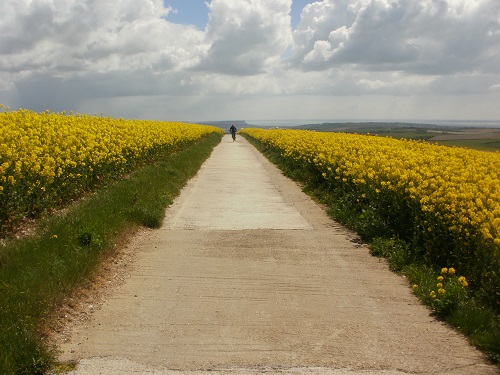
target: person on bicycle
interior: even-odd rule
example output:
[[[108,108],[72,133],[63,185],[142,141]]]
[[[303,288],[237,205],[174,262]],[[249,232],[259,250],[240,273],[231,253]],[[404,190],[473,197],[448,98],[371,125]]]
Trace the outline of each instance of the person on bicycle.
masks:
[[[230,130],[231,136],[232,134],[233,142],[234,142],[236,138],[235,135],[237,131],[236,127],[235,127],[234,123],[233,123],[229,130]]]

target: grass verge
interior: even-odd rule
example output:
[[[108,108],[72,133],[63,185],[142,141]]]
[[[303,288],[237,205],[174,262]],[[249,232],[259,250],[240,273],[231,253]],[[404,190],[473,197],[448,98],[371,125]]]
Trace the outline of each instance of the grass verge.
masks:
[[[21,239],[7,241],[0,249],[0,373],[5,375],[16,374],[42,374],[54,364],[55,359],[53,351],[44,345],[41,332],[45,317],[59,305],[61,301],[92,275],[100,261],[112,252],[113,239],[137,224],[153,228],[159,227],[163,220],[166,208],[178,194],[187,181],[195,174],[221,139],[220,135],[212,134],[183,150],[137,170],[122,180],[117,181],[86,197],[70,208],[41,222],[33,235]]]
[[[447,269],[438,268],[431,260],[420,256],[419,248],[413,248],[411,243],[406,242],[394,236],[394,231],[374,212],[364,210],[360,212],[356,199],[351,196],[348,191],[333,191],[322,184],[322,179],[306,169],[297,168],[278,152],[248,136],[242,135],[272,162],[278,166],[287,177],[304,184],[303,191],[328,207],[328,212],[331,217],[357,232],[370,245],[372,255],[386,258],[392,271],[405,275],[413,286],[414,293],[431,308],[435,317],[446,322],[466,336],[472,344],[485,353],[493,363],[500,364],[500,318],[490,305],[483,303],[481,297],[482,291],[474,293],[468,289],[466,279],[461,277],[451,264]]]

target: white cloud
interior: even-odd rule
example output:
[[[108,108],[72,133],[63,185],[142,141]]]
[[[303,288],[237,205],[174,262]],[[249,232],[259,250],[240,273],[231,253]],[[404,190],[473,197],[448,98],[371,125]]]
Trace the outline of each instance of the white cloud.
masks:
[[[0,52],[3,58],[0,68],[13,74],[29,71],[33,76],[37,74],[63,76],[73,73],[125,71],[140,69],[149,65],[164,69],[181,68],[195,64],[197,51],[191,47],[201,44],[203,34],[194,28],[172,24],[164,20],[168,12],[160,0],[119,0],[111,2],[106,1],[46,0],[6,0],[4,18],[0,20]]]
[[[203,58],[198,69],[228,75],[250,75],[262,73],[275,64],[279,63],[280,57],[286,49],[291,41],[290,14],[291,0],[276,0],[272,1],[256,0],[237,1],[231,0],[212,0],[208,6],[210,11],[206,37],[210,47]]]
[[[477,0],[473,2],[464,0],[435,1],[431,0],[358,0],[350,1],[325,0],[308,5],[304,10],[302,20],[294,35],[296,46],[296,62],[303,69],[323,70],[348,64],[356,64],[361,70],[380,71],[402,71],[414,74],[454,74],[458,72],[485,71],[500,69],[500,57],[498,50],[500,39],[495,33],[499,30],[500,3],[495,0]]]

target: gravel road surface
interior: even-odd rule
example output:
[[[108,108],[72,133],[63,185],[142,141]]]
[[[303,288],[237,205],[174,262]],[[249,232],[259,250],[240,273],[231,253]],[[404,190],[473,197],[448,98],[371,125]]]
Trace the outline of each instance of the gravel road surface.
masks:
[[[123,250],[135,254],[123,281],[109,290],[103,303],[93,307],[87,319],[69,325],[70,337],[60,344],[62,360],[75,360],[79,363],[72,374],[243,374],[381,374],[390,375],[413,374],[499,374],[497,368],[488,364],[480,352],[471,347],[464,338],[430,316],[428,309],[419,303],[405,279],[390,272],[384,261],[371,256],[355,235],[328,218],[326,213],[240,136],[234,144],[227,135],[195,177],[188,184],[168,211],[163,227],[157,230],[142,230]]]

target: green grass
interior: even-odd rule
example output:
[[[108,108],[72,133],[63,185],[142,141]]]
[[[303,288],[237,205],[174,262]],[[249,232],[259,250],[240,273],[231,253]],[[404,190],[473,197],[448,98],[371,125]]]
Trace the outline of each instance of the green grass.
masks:
[[[6,241],[0,249],[0,374],[43,374],[55,361],[54,352],[45,345],[41,335],[45,319],[69,295],[80,285],[91,278],[100,261],[111,254],[113,241],[132,227],[139,225],[156,228],[162,224],[166,208],[173,200],[185,184],[198,170],[221,138],[219,134],[213,134],[186,149],[136,171],[125,178],[110,184],[81,200],[76,204],[62,212],[41,221],[34,234],[21,239]]]
[[[493,362],[500,363],[500,318],[495,311],[491,301],[498,301],[498,296],[485,296],[483,290],[467,290],[466,294],[461,288],[457,287],[457,278],[449,285],[447,297],[441,303],[430,296],[431,290],[436,290],[437,278],[442,270],[416,246],[414,246],[410,239],[404,240],[399,237],[390,222],[380,217],[375,208],[366,207],[360,208],[356,195],[348,188],[332,188],[323,184],[323,180],[316,173],[292,164],[278,152],[249,137],[244,135],[253,145],[282,170],[285,175],[304,184],[304,191],[321,203],[328,207],[328,212],[331,217],[357,232],[370,246],[372,255],[386,258],[392,271],[403,274],[407,277],[411,284],[416,284],[415,294],[431,308],[436,318],[443,320],[468,337],[471,343],[488,355]],[[401,218],[396,222],[406,222],[405,218]],[[449,263],[448,267],[457,267]]]

